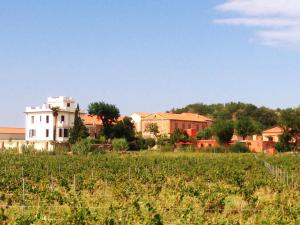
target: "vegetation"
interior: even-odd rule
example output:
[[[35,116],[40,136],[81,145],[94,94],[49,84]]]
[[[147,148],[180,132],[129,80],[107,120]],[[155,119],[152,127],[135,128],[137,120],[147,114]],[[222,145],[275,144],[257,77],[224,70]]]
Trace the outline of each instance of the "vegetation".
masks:
[[[95,116],[102,121],[103,127],[102,131],[104,135],[108,138],[112,138],[113,130],[113,124],[117,122],[117,120],[120,116],[120,113],[118,108],[114,105],[103,102],[92,102],[88,107],[88,113]]]
[[[232,121],[228,120],[229,121],[220,120],[218,121],[216,121],[213,126],[213,132],[218,139],[219,143],[222,144],[228,144],[231,140],[234,133],[234,124]]]
[[[124,151],[128,150],[129,147],[128,144],[127,140],[124,138],[116,138],[112,140],[112,142],[113,150],[118,151]]]
[[[239,135],[245,140],[247,136],[252,136],[250,135],[258,134],[262,132],[261,127],[260,129],[259,124],[249,117],[241,117],[236,123],[236,130],[238,135]]]
[[[88,137],[89,135],[88,130],[84,124],[80,116],[80,109],[78,104],[77,107],[75,111],[74,125],[73,128],[70,129],[69,136],[69,143],[74,144],[82,139],[84,139]]]
[[[197,135],[197,139],[200,140],[208,140],[212,138],[213,136],[213,132],[211,128],[206,128],[202,131],[204,132],[198,132]]]
[[[151,133],[149,134],[153,134],[157,139],[159,132],[160,134],[159,129],[159,128],[157,124],[158,123],[149,123],[146,125],[145,132]]]
[[[299,156],[285,155],[264,158],[269,162],[280,166],[294,175],[293,179],[298,185],[286,185],[274,179],[261,161],[256,159],[250,154],[167,153],[147,153],[105,154],[89,156],[47,155],[15,155],[2,153],[0,157],[0,218],[1,224],[300,224],[300,216],[299,170],[300,160]]]
[[[60,108],[58,107],[53,107],[51,108],[54,119],[53,130],[53,141],[56,142],[56,137],[57,123],[57,119],[59,111]]]

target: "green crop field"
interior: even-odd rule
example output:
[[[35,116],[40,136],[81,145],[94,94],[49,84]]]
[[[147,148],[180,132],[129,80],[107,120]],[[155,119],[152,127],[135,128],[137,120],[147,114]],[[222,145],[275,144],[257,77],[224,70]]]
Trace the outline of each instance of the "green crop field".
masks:
[[[300,201],[299,172],[300,156],[280,156],[270,157],[260,156],[256,158],[251,154],[174,153],[139,152],[141,153],[110,153],[86,156],[52,155],[28,155],[0,154],[0,224],[175,224],[300,224]],[[287,179],[293,177],[293,181],[286,182],[275,178],[266,167],[263,161],[279,166],[282,170],[286,170],[290,175]]]

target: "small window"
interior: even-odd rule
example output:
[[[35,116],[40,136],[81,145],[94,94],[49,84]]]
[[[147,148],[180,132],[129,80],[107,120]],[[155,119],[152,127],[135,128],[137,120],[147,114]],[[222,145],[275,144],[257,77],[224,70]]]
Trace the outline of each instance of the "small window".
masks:
[[[40,116],[40,122],[42,122],[42,116]]]
[[[61,117],[61,122],[64,122],[65,120],[65,116],[63,114]]]
[[[49,123],[49,116],[47,114],[46,119],[46,123]]]
[[[31,123],[34,124],[34,116],[31,116]]]
[[[212,144],[209,144],[210,149],[212,146]]]
[[[182,129],[185,129],[185,123],[182,124]]]
[[[49,129],[46,129],[46,137],[49,137]]]
[[[188,124],[188,129],[191,129],[191,123]]]
[[[178,123],[176,121],[175,125],[175,129],[178,129]]]
[[[59,129],[59,137],[62,137],[62,134],[63,130],[61,129]]]
[[[67,107],[70,107],[70,103],[67,103]]]
[[[64,137],[67,138],[68,136],[68,129],[64,129]]]
[[[196,125],[196,130],[199,131],[199,124]]]
[[[29,132],[29,137],[35,137],[35,130],[34,129],[30,129]]]

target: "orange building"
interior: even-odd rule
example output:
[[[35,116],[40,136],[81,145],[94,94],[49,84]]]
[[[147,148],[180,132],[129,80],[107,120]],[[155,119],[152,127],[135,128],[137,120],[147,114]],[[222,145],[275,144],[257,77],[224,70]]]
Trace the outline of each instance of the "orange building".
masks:
[[[156,123],[158,126],[160,134],[164,134],[169,135],[173,133],[175,129],[186,130],[195,130],[196,132],[201,131],[202,131],[206,128],[212,125],[213,121],[213,120],[207,117],[200,115],[192,113],[183,113],[179,114],[169,113],[152,113],[141,118],[141,131],[144,137],[145,136],[151,136],[151,134],[145,131],[148,124],[152,123]]]
[[[280,127],[273,127],[273,128],[265,130],[265,132],[264,130],[262,134],[263,138],[263,141],[269,141],[271,140],[275,142],[279,142],[280,136],[283,134],[284,130]]]

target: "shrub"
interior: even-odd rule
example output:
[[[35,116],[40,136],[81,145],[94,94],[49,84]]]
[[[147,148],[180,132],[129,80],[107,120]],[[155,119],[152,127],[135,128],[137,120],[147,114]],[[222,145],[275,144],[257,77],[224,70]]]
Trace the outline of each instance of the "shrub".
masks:
[[[156,144],[156,142],[154,138],[149,138],[145,139],[145,144],[146,148],[153,148]]]
[[[112,140],[112,142],[113,150],[118,151],[125,151],[129,149],[129,146],[127,140],[124,138],[116,138]]]
[[[91,140],[87,139],[82,139],[82,140],[73,145],[72,145],[71,149],[74,154],[87,154],[93,150]]]
[[[249,152],[249,150],[248,146],[244,145],[246,144],[241,143],[237,143],[235,144],[230,147],[230,151],[232,152],[239,153],[245,153]]]

